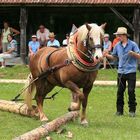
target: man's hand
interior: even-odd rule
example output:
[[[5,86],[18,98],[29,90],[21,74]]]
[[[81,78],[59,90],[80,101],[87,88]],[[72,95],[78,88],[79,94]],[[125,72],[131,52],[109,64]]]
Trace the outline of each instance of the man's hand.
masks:
[[[137,53],[132,51],[130,51],[127,53],[131,56],[137,58],[135,59],[140,59],[140,54]]]
[[[134,56],[135,54],[135,52],[131,51],[130,51],[127,53],[131,56]]]
[[[104,50],[106,51],[103,51],[103,57],[106,57],[108,55],[108,51]]]

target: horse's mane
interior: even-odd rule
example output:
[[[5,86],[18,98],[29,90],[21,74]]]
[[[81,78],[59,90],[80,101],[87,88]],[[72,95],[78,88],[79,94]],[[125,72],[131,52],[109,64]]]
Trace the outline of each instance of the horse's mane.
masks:
[[[79,40],[83,41],[84,39],[85,41],[88,31],[88,29],[87,29],[85,24],[81,26],[78,28],[78,34]],[[96,23],[90,23],[92,24],[88,24],[93,28],[90,30],[100,31],[102,35],[104,32],[102,28],[99,28],[101,27],[96,24]]]

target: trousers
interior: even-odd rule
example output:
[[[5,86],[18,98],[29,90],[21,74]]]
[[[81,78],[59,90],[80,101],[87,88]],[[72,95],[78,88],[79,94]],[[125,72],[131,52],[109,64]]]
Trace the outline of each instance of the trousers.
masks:
[[[135,112],[136,110],[136,104],[137,106],[135,93],[136,79],[136,73],[122,74],[118,73],[117,83],[118,87],[117,94],[117,99],[116,103],[117,111],[123,113],[124,99],[124,94],[126,87],[126,81],[128,84],[128,100],[129,112]]]

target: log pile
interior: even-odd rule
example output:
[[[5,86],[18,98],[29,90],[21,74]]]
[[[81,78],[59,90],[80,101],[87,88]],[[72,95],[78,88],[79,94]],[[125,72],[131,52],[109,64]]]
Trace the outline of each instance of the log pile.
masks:
[[[0,110],[5,111],[12,112],[17,114],[21,114],[21,115],[33,117],[33,116],[38,117],[39,113],[38,115],[38,111],[36,107],[37,106],[33,106],[33,110],[28,110],[28,108],[26,104],[22,103],[13,102],[13,101],[0,100]]]
[[[79,112],[77,111],[74,111],[70,112],[50,122],[37,128],[22,135],[18,137],[17,137],[14,139],[12,140],[40,140],[40,138],[47,136],[49,133],[50,132],[57,130],[60,126],[68,122],[69,121],[74,119],[79,116]]]

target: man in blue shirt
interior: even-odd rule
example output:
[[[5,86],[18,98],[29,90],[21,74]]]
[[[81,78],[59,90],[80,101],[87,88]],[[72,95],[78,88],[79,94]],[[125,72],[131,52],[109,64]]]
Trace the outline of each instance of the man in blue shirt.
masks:
[[[113,34],[117,35],[120,39],[120,43],[119,41],[114,48],[112,55],[105,53],[104,54],[107,58],[112,59],[118,58],[118,76],[117,81],[118,81],[117,100],[116,104],[117,110],[116,115],[118,116],[123,115],[124,98],[124,94],[126,87],[126,80],[128,84],[128,88],[129,102],[128,100],[129,108],[129,116],[131,117],[135,117],[136,107],[137,103],[136,102],[135,92],[136,78],[136,74],[137,58],[140,58],[140,51],[137,44],[134,42],[128,39],[128,35],[127,30],[125,27],[119,27],[116,33]]]
[[[55,35],[52,31],[49,35],[49,40],[47,44],[47,47],[52,47],[59,48],[60,46],[60,45],[59,41],[55,39]]]

